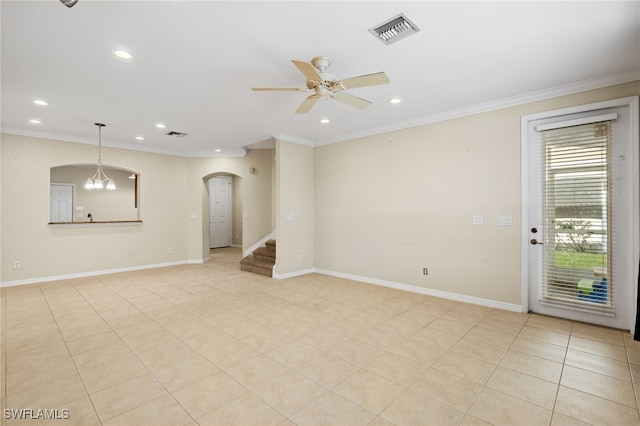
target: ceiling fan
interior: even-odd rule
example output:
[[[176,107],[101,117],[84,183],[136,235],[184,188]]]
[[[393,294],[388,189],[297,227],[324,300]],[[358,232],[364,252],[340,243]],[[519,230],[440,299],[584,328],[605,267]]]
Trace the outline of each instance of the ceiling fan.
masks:
[[[308,112],[318,100],[323,97],[329,97],[359,109],[363,109],[369,106],[371,102],[356,96],[342,92],[349,89],[389,83],[390,81],[385,73],[381,72],[339,80],[333,75],[326,71],[330,63],[329,59],[321,56],[312,59],[311,63],[293,60],[292,63],[307,77],[306,87],[277,87],[269,88],[255,87],[251,89],[254,91],[292,91],[315,92],[306,98],[295,112],[298,114]]]

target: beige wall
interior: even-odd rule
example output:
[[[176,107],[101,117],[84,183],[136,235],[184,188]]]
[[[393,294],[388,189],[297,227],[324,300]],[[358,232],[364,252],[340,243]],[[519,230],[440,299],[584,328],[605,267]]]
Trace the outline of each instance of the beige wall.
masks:
[[[521,301],[521,193],[520,123],[522,115],[640,94],[640,82],[627,84],[518,106],[316,148],[315,153],[315,267],[324,270],[519,305]],[[497,215],[513,217],[513,226],[496,226]],[[473,215],[484,215],[484,226],[472,226]],[[423,267],[428,267],[429,275],[423,275]]]
[[[73,225],[49,225],[49,183],[51,167],[74,163],[89,163],[95,160],[95,146],[52,140],[3,134],[1,141],[1,189],[2,193],[1,248],[3,254],[0,272],[0,282],[12,284],[72,275],[84,275],[99,272],[187,262],[200,262],[208,258],[208,236],[203,233],[203,201],[208,202],[204,177],[217,172],[226,172],[243,177],[243,209],[251,215],[243,224],[243,245],[250,245],[272,231],[271,172],[273,151],[250,151],[245,158],[230,158],[206,159],[188,158],[103,147],[103,159],[107,163],[140,173],[140,218],[143,224],[125,225],[81,224]],[[248,169],[252,165],[261,171],[259,175],[250,175]],[[11,263],[15,260],[21,261],[21,268],[14,270]]]
[[[245,250],[278,227],[278,275],[285,276],[316,269],[336,273],[392,282],[518,305],[521,300],[521,217],[520,119],[523,115],[640,94],[640,81],[601,89],[315,148],[279,141],[274,156],[274,150],[250,150],[245,158],[188,158],[104,148],[105,162],[140,172],[140,216],[144,224],[132,226],[47,226],[49,210],[49,167],[72,163],[91,163],[95,157],[95,146],[2,134],[1,147],[1,282],[9,282],[175,262],[200,262],[208,258],[208,235],[205,231],[208,207],[207,178],[219,172],[237,176],[242,188],[242,245]],[[497,227],[497,215],[513,216],[513,226]],[[472,226],[472,215],[484,215],[484,226]],[[21,260],[21,270],[11,270],[11,261]],[[285,221],[286,213],[295,213],[295,221]],[[422,268],[429,267],[429,276],[422,275]]]
[[[11,135],[2,135],[2,199],[3,203],[2,224],[2,281],[6,282],[107,270],[173,262],[184,260],[187,252],[186,211],[186,198],[187,160],[183,158],[116,149],[102,148],[105,162],[140,172],[140,216],[144,223],[140,225],[49,225],[49,180],[51,167],[73,163],[89,163],[96,153],[95,146]],[[13,270],[10,264],[14,260],[21,261],[21,269]],[[172,255],[166,252],[172,247]]]
[[[208,259],[209,254],[208,227],[208,209],[209,197],[206,184],[209,178],[217,174],[237,176],[241,182],[242,200],[241,243],[243,248],[248,248],[273,231],[272,224],[272,164],[273,150],[249,150],[246,156],[242,158],[188,158],[188,200],[187,204],[189,213],[188,235],[189,247],[188,257],[190,261],[199,261]],[[255,173],[250,173],[251,166],[255,168]],[[193,219],[194,214],[197,218]]]
[[[242,178],[233,175],[232,180],[232,204],[231,208],[232,220],[232,246],[242,246],[242,221],[243,223],[242,214]]]
[[[276,141],[276,161],[277,165],[276,186],[277,259],[276,274],[281,275],[294,274],[313,269],[315,261],[314,217],[314,148],[283,141]]]

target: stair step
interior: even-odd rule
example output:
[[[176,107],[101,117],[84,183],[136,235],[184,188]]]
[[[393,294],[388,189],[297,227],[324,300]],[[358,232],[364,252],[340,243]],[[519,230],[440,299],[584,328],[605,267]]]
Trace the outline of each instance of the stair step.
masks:
[[[268,256],[258,254],[254,252],[253,256],[255,261],[260,262],[268,263],[272,265],[276,264],[275,263],[275,256],[268,255]]]
[[[256,260],[254,256],[248,256],[241,261],[241,270],[255,273],[267,276],[272,278],[273,267],[274,263],[270,262],[265,262]]]
[[[275,263],[275,260],[276,256],[275,249],[271,249],[266,247],[260,247],[253,251],[254,256],[255,255],[256,255],[273,259]]]
[[[241,270],[255,273],[270,277],[273,277],[273,270],[276,260],[276,240],[269,240],[265,242],[265,246],[260,247],[253,251],[253,254],[250,255],[241,260]]]

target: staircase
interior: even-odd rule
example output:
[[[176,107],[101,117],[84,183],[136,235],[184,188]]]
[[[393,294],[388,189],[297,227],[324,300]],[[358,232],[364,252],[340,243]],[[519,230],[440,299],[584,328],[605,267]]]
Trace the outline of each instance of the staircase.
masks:
[[[276,257],[276,240],[268,240],[263,247],[259,247],[258,249],[254,250],[252,254],[246,257],[240,262],[242,271],[252,272],[266,276],[272,277],[273,267],[275,265]]]

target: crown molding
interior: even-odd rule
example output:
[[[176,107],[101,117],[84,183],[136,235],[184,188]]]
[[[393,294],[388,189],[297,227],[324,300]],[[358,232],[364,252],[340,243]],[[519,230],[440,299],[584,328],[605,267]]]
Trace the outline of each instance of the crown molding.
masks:
[[[626,72],[610,75],[527,93],[525,94],[496,100],[426,116],[416,119],[370,129],[364,131],[345,134],[341,136],[317,141],[314,146],[327,145],[380,134],[463,117],[545,100],[615,85],[640,80],[640,67]]]
[[[272,136],[275,139],[311,147],[318,147],[410,128],[454,119],[554,98],[634,81],[640,80],[640,67],[624,72],[581,81],[532,92],[521,95],[495,100],[426,116],[415,119],[372,128],[362,131],[347,133],[336,137],[318,140],[312,140],[288,134],[282,133]],[[123,149],[189,158],[238,158],[245,157],[248,149],[240,148],[231,152],[219,153],[207,151],[188,153],[159,149],[147,146],[135,146],[116,143],[108,140],[103,140],[103,146]],[[2,128],[1,133],[94,145],[97,143],[94,139],[86,139],[65,135],[56,135],[11,128]]]
[[[311,147],[315,147],[316,143],[314,141],[304,138],[282,133],[281,133],[273,137],[277,140],[279,140],[294,143]]]
[[[116,148],[119,149],[173,156],[187,158],[241,158],[246,156],[247,150],[243,147],[235,149],[231,152],[217,153],[212,150],[192,153],[187,153],[160,149],[142,145],[138,147],[128,144],[124,144],[102,139],[102,147]],[[28,131],[22,129],[8,128],[5,127],[0,130],[0,134],[7,134],[26,137],[31,137],[66,142],[97,146],[96,139],[80,138],[74,136]]]

